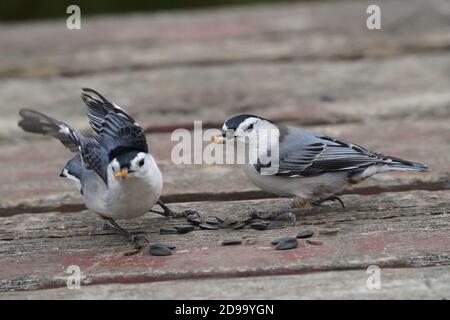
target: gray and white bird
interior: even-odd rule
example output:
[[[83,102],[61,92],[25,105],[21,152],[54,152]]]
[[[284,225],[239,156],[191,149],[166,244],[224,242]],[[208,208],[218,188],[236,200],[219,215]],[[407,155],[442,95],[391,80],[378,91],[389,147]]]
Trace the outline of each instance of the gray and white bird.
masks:
[[[342,200],[335,196],[347,186],[358,183],[378,173],[393,171],[412,171],[425,172],[429,170],[426,165],[372,152],[356,144],[324,135],[314,133],[308,130],[290,126],[278,125],[269,120],[257,116],[244,114],[232,117],[225,121],[222,128],[222,136],[213,136],[212,141],[216,143],[222,143],[229,139],[234,139],[249,146],[251,141],[257,141],[257,147],[249,151],[256,153],[255,160],[246,164],[244,168],[245,173],[255,185],[268,192],[281,196],[294,198],[294,207],[301,208],[308,204],[317,205],[328,200],[338,200],[344,206]],[[261,174],[264,169],[270,167],[273,163],[260,161],[263,154],[268,159],[275,159],[277,163],[276,170],[271,174]],[[274,145],[278,149],[278,158],[272,158]],[[275,138],[276,144],[268,139],[269,133]]]
[[[78,184],[87,208],[101,216],[107,222],[106,226],[132,241],[137,247],[142,246],[142,238],[134,236],[116,224],[115,219],[131,219],[141,216],[147,212],[152,211],[168,216],[174,213],[160,201],[163,185],[162,175],[153,157],[149,152],[144,131],[134,119],[118,105],[91,89],[83,88],[81,97],[87,108],[87,114],[91,126],[95,134],[93,138],[86,136],[79,131],[60,121],[33,110],[23,109],[19,113],[23,118],[18,124],[24,131],[52,136],[60,140],[64,146],[77,154],[65,166],[59,176],[73,180]],[[163,212],[151,210],[156,203],[163,207]]]

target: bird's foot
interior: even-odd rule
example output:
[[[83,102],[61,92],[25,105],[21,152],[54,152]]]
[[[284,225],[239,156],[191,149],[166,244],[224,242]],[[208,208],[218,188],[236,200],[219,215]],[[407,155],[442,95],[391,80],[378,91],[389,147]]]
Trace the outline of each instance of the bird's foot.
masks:
[[[119,235],[127,239],[128,241],[132,242],[135,248],[140,250],[141,249],[149,242],[147,238],[141,235],[135,235],[127,231],[121,227],[112,219],[103,217],[106,221],[103,227],[104,230],[110,230],[115,232]]]
[[[335,196],[331,196],[322,200],[315,201],[311,203],[314,206],[320,206],[323,202],[330,201],[338,201],[341,205],[343,209],[345,209],[345,205],[344,203],[339,197]]]
[[[150,212],[151,212],[163,215],[163,216],[175,219],[184,218],[185,218],[193,212],[193,210],[187,209],[189,210],[178,211],[178,212],[171,209],[161,201],[156,202],[163,210],[164,211],[150,210]]]
[[[293,221],[294,227],[296,224],[296,214],[290,209],[291,208],[272,211],[257,211],[257,210],[253,208],[249,208],[247,214],[248,218],[254,219],[269,220],[289,220]]]

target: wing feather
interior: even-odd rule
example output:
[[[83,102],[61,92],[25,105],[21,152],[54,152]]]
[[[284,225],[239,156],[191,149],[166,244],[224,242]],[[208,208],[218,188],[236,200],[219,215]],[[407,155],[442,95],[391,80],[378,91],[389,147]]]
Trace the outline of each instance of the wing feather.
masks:
[[[346,141],[325,136],[314,136],[311,143],[305,143],[298,145],[293,149],[285,151],[281,156],[280,154],[279,169],[276,175],[292,177],[321,175],[328,172],[347,171],[365,168],[372,165],[380,163],[385,163],[389,160],[380,155],[369,151],[362,147]]]
[[[82,99],[88,108],[88,116],[91,126],[96,134],[98,143],[106,150],[110,159],[112,159],[122,152],[134,150],[135,151],[148,152],[148,147],[144,131],[136,121],[127,113],[123,109],[113,102],[92,89],[84,88],[82,94]]]

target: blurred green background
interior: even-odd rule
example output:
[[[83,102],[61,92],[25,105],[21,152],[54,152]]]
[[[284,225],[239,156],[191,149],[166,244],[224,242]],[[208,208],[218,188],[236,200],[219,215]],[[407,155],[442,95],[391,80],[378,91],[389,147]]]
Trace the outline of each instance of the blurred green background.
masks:
[[[146,0],[55,0],[38,0],[34,1],[16,0],[0,0],[0,21],[5,22],[11,22],[25,20],[32,20],[54,18],[65,16],[66,12],[66,8],[70,5],[75,4],[80,6],[82,14],[88,15],[136,12],[147,12],[165,10],[193,9],[223,6],[238,5],[248,5],[262,3],[301,2],[309,2],[318,0],[213,0]]]

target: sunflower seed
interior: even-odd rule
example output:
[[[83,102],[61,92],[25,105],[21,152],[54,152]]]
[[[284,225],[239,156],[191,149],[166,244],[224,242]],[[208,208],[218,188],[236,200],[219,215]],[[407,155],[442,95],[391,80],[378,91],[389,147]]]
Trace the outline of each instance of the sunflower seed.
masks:
[[[202,229],[209,230],[215,230],[219,229],[218,226],[213,225],[206,223],[202,223],[198,226]]]
[[[253,216],[252,216],[248,214],[242,219],[242,222],[247,223],[249,223],[254,220]]]
[[[135,248],[137,249],[133,249],[128,251],[124,253],[124,256],[129,256],[134,255],[140,252],[142,250]]]
[[[188,221],[194,225],[197,225],[195,226],[200,225],[203,221],[199,218],[195,217],[193,218],[188,218]]]
[[[242,223],[239,223],[232,227],[232,230],[236,230],[244,228],[246,225],[247,224],[240,222]]]
[[[265,223],[259,222],[255,222],[257,223],[253,223],[249,226],[252,228],[256,230],[264,230],[268,229],[268,225]]]
[[[177,232],[177,230],[175,228],[171,227],[161,227],[159,233],[162,234],[176,234]]]
[[[324,228],[319,230],[319,233],[325,235],[334,235],[338,233],[341,229],[339,228]]]
[[[279,241],[275,248],[277,250],[286,250],[293,249],[298,247],[298,242],[296,238],[292,238],[292,237],[290,238],[285,238]]]
[[[234,220],[226,219],[217,226],[220,228],[227,229],[231,229],[238,223],[237,220]]]
[[[290,239],[293,237],[282,237],[284,238],[279,238],[272,241],[271,242],[272,245],[276,245],[281,241],[285,241]]]
[[[176,227],[178,235],[179,234],[183,234],[193,231],[195,228],[192,226],[179,226],[181,227]]]
[[[150,245],[149,250],[150,255],[157,256],[167,256],[172,254],[172,250],[165,245],[161,244],[152,244],[154,245]]]
[[[307,239],[306,242],[312,245],[321,245],[324,243],[322,242],[317,240]]]
[[[275,229],[281,229],[285,227],[285,223],[278,221],[273,221],[268,225],[268,229],[272,230]]]
[[[188,209],[183,211],[184,215],[188,218],[195,218],[193,217],[199,218],[200,216],[200,215],[197,211],[190,209]]]
[[[300,230],[297,235],[296,237],[299,238],[308,238],[313,236],[314,234],[315,233],[311,230],[307,229],[303,230]]]
[[[204,221],[206,222],[205,223],[212,225],[216,225],[220,223],[216,220],[218,219],[208,219]]]
[[[225,220],[219,217],[215,216],[216,220],[220,223],[223,223]]]
[[[237,239],[229,239],[227,240],[223,240],[221,244],[224,246],[233,245],[238,245],[242,244],[242,241]]]

